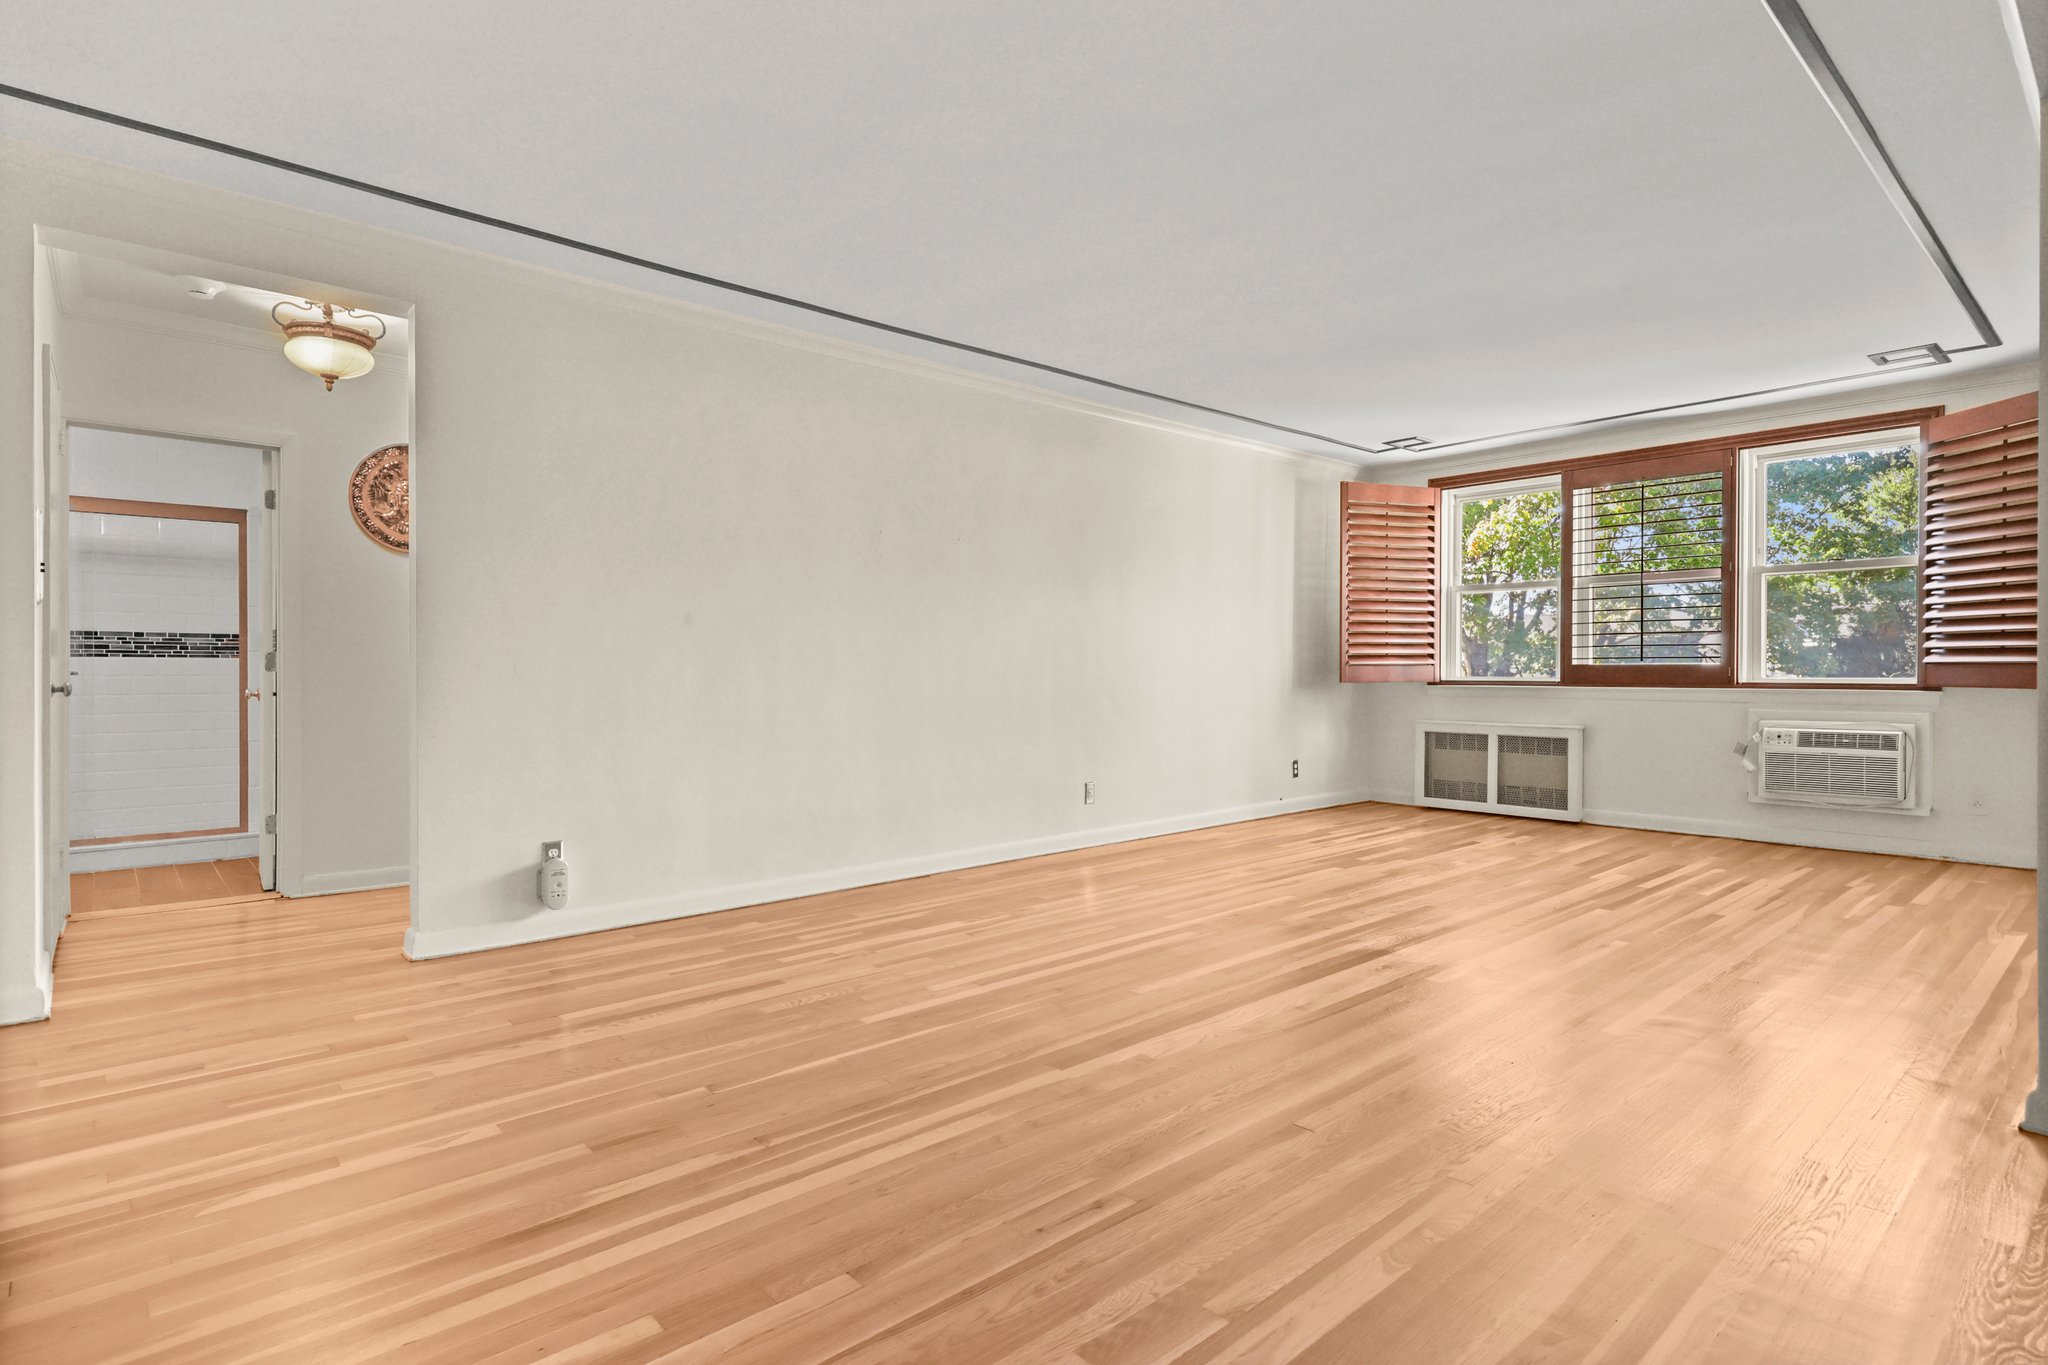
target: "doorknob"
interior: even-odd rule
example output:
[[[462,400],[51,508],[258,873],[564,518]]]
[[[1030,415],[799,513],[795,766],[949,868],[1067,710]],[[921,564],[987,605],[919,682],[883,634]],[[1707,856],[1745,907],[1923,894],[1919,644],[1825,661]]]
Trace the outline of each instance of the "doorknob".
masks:
[[[50,692],[55,695],[72,696],[73,692],[73,686],[68,680],[65,684],[50,684]]]
[[[245,690],[243,696],[245,700],[261,700],[261,695],[260,691],[254,690]]]

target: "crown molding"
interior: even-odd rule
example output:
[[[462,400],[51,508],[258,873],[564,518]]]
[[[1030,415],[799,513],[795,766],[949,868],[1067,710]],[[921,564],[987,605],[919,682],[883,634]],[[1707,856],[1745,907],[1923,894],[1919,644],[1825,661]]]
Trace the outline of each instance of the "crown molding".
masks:
[[[1738,435],[1765,426],[1787,426],[1935,404],[1982,393],[2004,396],[2037,388],[2040,375],[2038,357],[2028,356],[1959,373],[1944,367],[1940,376],[1910,380],[1895,376],[1887,383],[1858,383],[1790,402],[1727,407],[1612,425],[1490,447],[1482,451],[1441,459],[1367,463],[1366,478],[1397,483],[1412,483],[1539,462]]]

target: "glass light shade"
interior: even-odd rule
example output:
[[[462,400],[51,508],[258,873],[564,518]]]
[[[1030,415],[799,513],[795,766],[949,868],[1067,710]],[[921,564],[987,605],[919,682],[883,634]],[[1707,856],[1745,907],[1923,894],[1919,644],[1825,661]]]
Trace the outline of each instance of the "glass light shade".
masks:
[[[331,391],[335,380],[358,377],[370,371],[375,363],[371,350],[347,338],[310,334],[290,336],[283,345],[285,357],[301,370],[323,379]]]

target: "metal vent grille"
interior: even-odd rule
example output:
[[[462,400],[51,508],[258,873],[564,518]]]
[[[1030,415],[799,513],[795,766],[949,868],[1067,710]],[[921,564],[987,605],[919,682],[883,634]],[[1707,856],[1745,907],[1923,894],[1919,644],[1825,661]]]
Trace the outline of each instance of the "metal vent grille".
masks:
[[[1901,736],[1896,733],[1861,731],[1799,731],[1797,742],[1800,747],[1809,749],[1864,750],[1895,752],[1899,750]]]
[[[1498,804],[1525,808],[1563,810],[1569,809],[1569,740],[1562,736],[1503,734],[1498,735],[1499,769]]]
[[[1542,809],[1565,810],[1569,808],[1568,791],[1562,787],[1536,787],[1513,785],[1503,782],[1500,789],[1499,805]]]
[[[1489,735],[1483,732],[1430,731],[1424,757],[1424,791],[1428,798],[1484,804],[1489,800]]]
[[[1815,751],[1777,751],[1764,754],[1762,787],[1766,794],[1783,795],[1854,797],[1891,801],[1903,800],[1902,765],[1894,756],[1822,749]]]

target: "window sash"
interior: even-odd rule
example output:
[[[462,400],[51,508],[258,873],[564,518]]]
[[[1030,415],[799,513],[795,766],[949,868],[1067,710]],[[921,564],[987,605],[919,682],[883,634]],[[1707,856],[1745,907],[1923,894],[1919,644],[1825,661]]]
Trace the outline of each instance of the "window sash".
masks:
[[[1464,559],[1463,512],[1467,504],[1543,492],[1561,492],[1561,479],[1556,475],[1458,487],[1447,495],[1443,518],[1443,581],[1445,585],[1439,652],[1441,676],[1448,679],[1509,685],[1557,682],[1558,671],[1519,677],[1475,676],[1467,673],[1462,634],[1463,598],[1473,595],[1554,590],[1559,592],[1559,646],[1561,659],[1563,647],[1563,579],[1553,578],[1475,583],[1463,583]],[[1560,542],[1564,534],[1565,514],[1561,507],[1559,521]]]
[[[1944,421],[1940,406],[1876,413],[1643,450],[1618,452],[1433,478],[1429,483],[1446,497],[1438,565],[1441,577],[1439,654],[1444,678],[1492,684],[1552,679],[1465,678],[1457,633],[1462,597],[1473,592],[1544,591],[1556,584],[1560,633],[1559,683],[1685,687],[1742,686],[1870,686],[1904,690],[1927,685],[2025,686],[2003,680],[2020,669],[2008,664],[1982,665],[1983,678],[1961,676],[1970,666],[1944,665],[1959,676],[1931,677],[1928,658],[1929,549],[1927,539],[1930,423]],[[1718,462],[1723,472],[1723,659],[1719,665],[1572,665],[1575,597],[1570,561],[1573,488],[1644,478],[1643,469]],[[1766,480],[1757,463],[1911,443],[1919,456],[1920,542],[1916,555],[1780,564],[1763,564],[1761,500]],[[1912,570],[1918,586],[1920,676],[1913,678],[1782,678],[1765,676],[1762,667],[1763,593],[1773,575],[1847,573],[1858,571]],[[1539,488],[1558,488],[1563,505],[1560,552],[1565,565],[1561,580],[1462,584],[1461,546],[1449,533],[1462,528],[1459,502]],[[2026,599],[2033,601],[2032,568],[2023,566],[2012,572],[2026,577]],[[1965,416],[2003,410],[1994,404]],[[1964,611],[1978,612],[1974,596]]]
[[[1785,574],[1815,574],[1907,568],[1914,570],[1917,595],[1922,554],[1789,563],[1767,563],[1768,533],[1768,472],[1771,465],[1877,448],[1911,446],[1914,450],[1917,495],[1924,506],[1925,452],[1919,426],[1874,429],[1795,443],[1747,448],[1742,453],[1739,475],[1744,484],[1739,532],[1742,573],[1742,629],[1738,677],[1742,682],[1787,686],[1916,686],[1919,678],[1771,674],[1766,662],[1768,579]]]
[[[1725,686],[1733,682],[1738,607],[1735,590],[1735,527],[1738,522],[1734,451],[1732,447],[1609,462],[1563,471],[1564,526],[1563,575],[1568,587],[1561,600],[1560,680],[1568,685]],[[1592,618],[1595,597],[1602,589],[1636,589],[1645,614],[1633,634],[1640,655],[1652,650],[1657,631],[1649,627],[1650,596],[1640,590],[1655,586],[1712,583],[1718,588],[1718,659],[1598,658],[1596,636],[1586,633],[1582,618]],[[1638,483],[1667,485],[1645,493],[1637,526],[1701,521],[1699,530],[1712,532],[1694,539],[1699,562],[1679,567],[1581,573],[1578,557],[1600,534],[1581,537],[1581,519],[1597,515],[1601,490]],[[1681,511],[1674,517],[1651,505],[1656,498],[1696,494],[1718,484],[1718,513]]]

